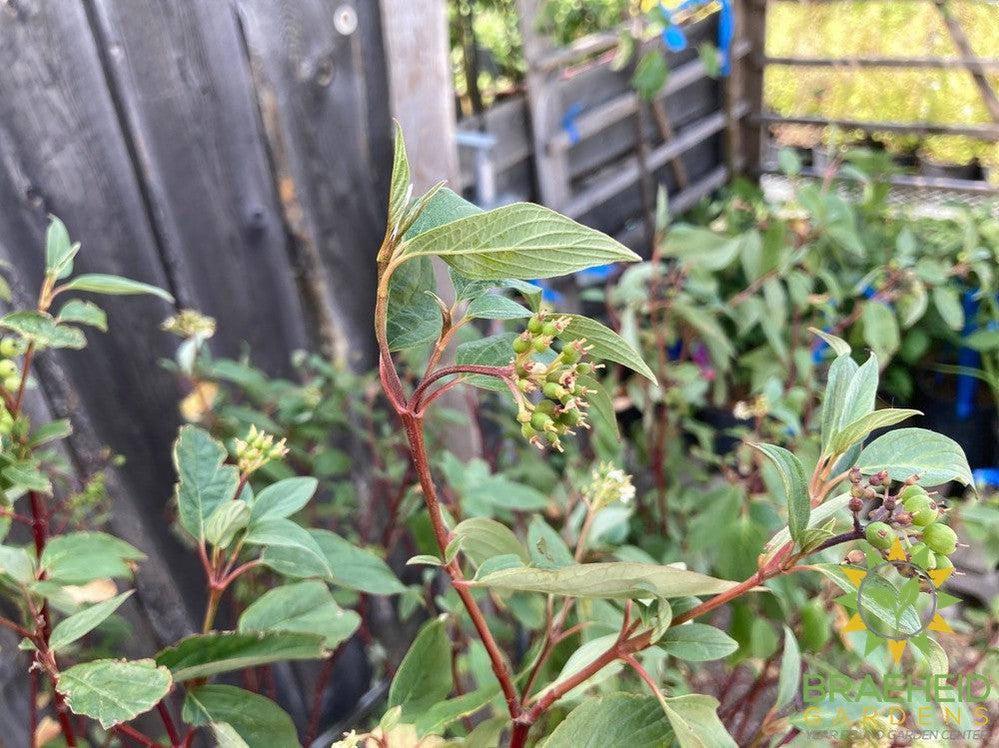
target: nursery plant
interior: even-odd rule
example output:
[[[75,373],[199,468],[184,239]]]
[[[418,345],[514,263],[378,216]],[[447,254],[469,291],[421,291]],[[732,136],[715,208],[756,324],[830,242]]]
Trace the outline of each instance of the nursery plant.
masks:
[[[0,437],[2,544],[0,548],[0,584],[9,617],[0,617],[0,625],[20,635],[31,699],[30,731],[39,745],[60,732],[62,745],[73,746],[108,740],[113,734],[148,746],[160,745],[159,736],[143,733],[132,721],[153,710],[171,746],[189,746],[200,728],[210,729],[219,745],[298,746],[298,734],[288,715],[269,698],[235,686],[210,682],[217,675],[286,660],[323,658],[357,629],[361,617],[337,604],[330,587],[381,595],[398,595],[406,589],[379,557],[326,530],[309,529],[290,519],[310,501],[318,483],[313,477],[262,478],[288,453],[285,444],[253,425],[230,442],[231,449],[196,425],[182,427],[173,451],[178,478],[174,493],[178,528],[202,562],[207,590],[202,630],[142,659],[87,656],[133,591],[121,590],[145,555],[110,533],[73,528],[101,522],[91,495],[66,492],[58,482],[58,441],[72,433],[68,420],[34,424],[24,408],[34,357],[49,349],[82,349],[87,341],[81,325],[107,330],[106,313],[77,294],[153,294],[172,301],[165,291],[123,277],[93,274],[73,275],[73,262],[78,250],[61,221],[53,218],[47,233],[44,279],[34,309],[12,311],[1,317],[4,378],[0,392],[4,406]],[[224,597],[237,579],[257,575],[265,586],[240,613],[234,630],[217,631],[216,618]],[[207,334],[205,319],[188,313],[172,323],[196,338]],[[51,731],[42,715],[50,704],[59,728]],[[184,698],[180,715],[171,709],[170,694]],[[112,639],[103,645],[117,651],[123,644]]]
[[[403,428],[436,542],[435,551],[410,560],[446,575],[452,589],[438,601],[443,613],[426,624],[393,679],[387,712],[375,730],[347,736],[339,745],[432,745],[453,728],[493,742],[504,732],[513,747],[535,742],[555,746],[577,743],[715,746],[735,744],[717,716],[717,699],[672,685],[667,657],[697,661],[730,655],[736,645],[723,631],[694,620],[750,594],[772,594],[776,580],[805,569],[806,560],[846,543],[869,540],[873,552],[887,551],[894,535],[908,548],[921,541],[946,557],[952,551],[949,528],[938,522],[939,508],[927,499],[927,524],[915,524],[904,503],[922,488],[954,480],[970,484],[970,470],[958,445],[945,437],[918,429],[895,431],[863,444],[873,429],[900,422],[908,412],[874,408],[880,368],[874,355],[861,367],[840,337],[817,333],[837,354],[830,370],[821,412],[820,449],[800,456],[773,444],[754,444],[776,473],[786,526],[773,536],[745,579],[729,581],[694,571],[679,557],[669,563],[593,560],[588,540],[604,510],[635,495],[630,479],[621,469],[603,465],[586,481],[578,499],[584,515],[578,528],[552,526],[538,513],[527,523],[514,503],[487,516],[466,517],[461,501],[443,501],[427,450],[424,422],[428,410],[444,393],[463,385],[495,389],[508,395],[511,415],[530,444],[555,453],[611,401],[594,376],[600,366],[625,366],[654,381],[654,374],[632,345],[597,321],[548,309],[530,282],[613,262],[633,262],[640,258],[609,238],[539,206],[519,204],[482,212],[439,185],[414,198],[401,133],[397,133],[387,230],[377,258],[379,277],[375,324],[383,389]],[[457,695],[447,631],[450,624],[474,630],[486,667],[475,670],[475,689]],[[482,318],[515,321],[519,329],[458,346],[453,364],[441,361],[461,327]],[[543,611],[530,628],[529,647],[512,647],[506,610],[525,626],[524,600],[539,601]],[[789,639],[785,646],[787,682],[775,712],[792,701],[801,666]],[[412,385],[396,364],[396,351],[426,346]],[[448,265],[454,288],[453,299],[436,287],[429,261],[435,256]],[[494,703],[500,714],[475,724],[453,725]],[[611,676],[619,689],[596,697],[590,689]],[[550,668],[557,651],[562,667]],[[634,677],[618,677],[623,667]]]

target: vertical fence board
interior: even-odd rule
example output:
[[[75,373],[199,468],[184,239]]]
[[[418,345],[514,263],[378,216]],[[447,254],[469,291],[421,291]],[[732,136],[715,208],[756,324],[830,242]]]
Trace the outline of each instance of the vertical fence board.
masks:
[[[307,344],[305,320],[294,277],[282,217],[262,140],[250,76],[233,12],[225,3],[205,3],[198,0],[93,0],[94,16],[124,123],[134,145],[140,174],[154,224],[181,305],[194,307],[218,319],[220,326],[212,347],[217,354],[236,355],[244,341],[249,344],[254,360],[272,372],[287,371],[290,351]]]
[[[369,9],[358,10],[352,3],[333,4],[319,0],[236,0],[255,78],[257,95],[275,168],[280,180],[280,198],[300,251],[311,253],[322,261],[331,306],[340,330],[333,342],[334,355],[355,365],[369,364],[375,360],[370,312],[374,302],[375,274],[374,257],[381,239],[385,197],[377,187],[385,183],[372,177],[381,173],[387,154],[382,133],[387,133],[387,121],[370,122],[370,95],[387,100],[380,61],[362,58],[362,37],[368,33],[360,23],[370,24]]]

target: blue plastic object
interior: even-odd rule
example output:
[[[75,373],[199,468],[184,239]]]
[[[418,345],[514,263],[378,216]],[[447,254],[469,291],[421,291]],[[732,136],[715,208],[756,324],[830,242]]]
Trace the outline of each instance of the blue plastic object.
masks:
[[[999,488],[999,467],[981,468],[974,470],[972,474],[975,484],[979,486]]]
[[[578,128],[576,124],[576,120],[582,112],[583,108],[581,104],[577,102],[570,105],[565,112],[562,118],[561,123],[562,129],[567,133],[571,145],[575,145],[580,141],[581,137]]]
[[[686,49],[688,43],[685,35],[679,24],[674,21],[674,14],[695,9],[699,7],[716,3],[720,6],[719,13],[717,44],[719,52],[720,74],[726,78],[731,72],[731,48],[735,30],[734,14],[730,0],[685,0],[675,8],[671,10],[661,3],[659,9],[665,24],[662,34],[662,40],[667,49],[673,52],[679,52]]]

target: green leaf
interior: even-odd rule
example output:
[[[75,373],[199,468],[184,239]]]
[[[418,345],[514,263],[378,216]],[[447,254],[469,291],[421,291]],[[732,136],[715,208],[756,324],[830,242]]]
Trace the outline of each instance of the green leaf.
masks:
[[[156,663],[169,669],[176,681],[181,682],[284,660],[317,659],[323,657],[322,636],[281,631],[247,633],[219,632],[189,636],[156,654]]]
[[[132,594],[131,590],[120,594],[108,600],[98,603],[68,617],[56,625],[52,631],[49,646],[50,650],[57,651],[63,649],[87,634],[98,626],[120,607]]]
[[[965,337],[962,342],[964,346],[982,352],[993,351],[999,349],[999,329],[995,330],[986,329],[979,330]]]
[[[899,324],[893,311],[887,304],[874,300],[864,303],[861,319],[863,323],[863,332],[864,340],[881,360],[887,362],[898,349],[900,344]]]
[[[403,263],[392,275],[389,281],[388,315],[386,329],[390,350],[395,351],[417,346],[437,340],[442,330],[442,320],[441,311],[432,293],[436,288],[434,270],[429,258],[425,257],[412,262]]]
[[[741,244],[741,238],[732,238],[717,234],[710,229],[681,224],[671,228],[663,243],[662,251],[665,256],[675,257],[692,266],[710,271],[718,271],[728,266],[738,257]]]
[[[820,527],[831,517],[842,511],[847,505],[851,497],[848,493],[844,493],[827,500],[810,512],[808,528],[810,530]],[[764,548],[766,555],[765,560],[771,560],[773,553],[782,548],[791,540],[789,528],[785,527],[769,540]]]
[[[265,631],[287,631],[322,636],[324,648],[331,650],[354,633],[360,624],[360,617],[354,611],[344,610],[337,604],[325,583],[315,580],[309,580],[274,588],[255,600],[240,616],[238,628],[240,632]]]
[[[318,481],[311,477],[296,477],[281,480],[268,486],[257,494],[252,504],[251,523],[288,517],[302,509],[312,497],[318,486]]]
[[[452,530],[452,538],[448,547],[449,556],[452,547],[460,548],[472,561],[477,566],[481,566],[483,562],[495,556],[512,554],[517,556],[526,564],[530,560],[527,552],[510,529],[501,523],[485,517],[472,517],[461,522]]]
[[[800,650],[796,639],[793,633],[788,627],[784,625],[784,646],[781,663],[775,708],[778,710],[791,703],[797,695],[801,679],[801,670],[802,666]]]
[[[610,393],[595,379],[589,376],[581,375],[577,377],[577,382],[590,391],[587,400],[590,406],[590,413],[593,426],[597,429],[608,427],[614,439],[619,442],[621,438],[620,430]]]
[[[796,176],[802,172],[802,162],[796,151],[792,148],[786,147],[779,150],[778,155],[778,164],[782,172],[788,176]]]
[[[808,328],[811,333],[819,337],[831,347],[838,357],[850,354],[852,350],[851,346],[846,341],[839,337],[816,328]]]
[[[498,685],[484,687],[466,694],[439,702],[415,715],[415,725],[417,733],[420,737],[431,734],[441,734],[446,727],[455,722],[477,712],[488,704],[501,692]],[[473,748],[470,740],[465,742],[468,748]]]
[[[673,741],[673,731],[659,703],[655,698],[623,693],[614,693],[606,696],[587,699],[574,709],[539,746],[539,748],[562,748],[569,746],[580,748],[660,748],[671,745]]]
[[[304,556],[311,557],[309,562],[317,569],[321,569],[328,575],[330,571],[329,563],[312,534],[293,521],[286,519],[272,519],[252,524],[242,541],[248,545],[264,546],[269,549],[276,548],[285,548]]]
[[[164,290],[152,285],[118,276],[101,274],[85,274],[73,278],[64,285],[64,290],[90,292],[108,295],[127,295],[150,294],[161,298],[173,304],[174,297]]]
[[[50,216],[50,222],[46,234],[46,275],[58,279],[64,278],[72,272],[73,260],[80,248],[80,243],[72,244],[69,233],[64,223],[55,216]]]
[[[652,101],[660,93],[668,80],[669,70],[667,63],[661,51],[657,49],[651,49],[644,53],[637,64],[631,82],[634,89],[645,101]]]
[[[239,484],[239,471],[235,466],[223,464],[227,454],[225,448],[206,431],[194,426],[186,425],[181,428],[173,450],[174,463],[178,476],[175,492],[179,521],[182,527],[196,539],[204,538],[204,523],[219,505],[234,498]]]
[[[669,654],[686,661],[705,661],[721,659],[738,650],[738,643],[724,632],[712,626],[694,622],[668,628],[658,644]]]
[[[645,377],[654,384],[658,383],[654,374],[639,352],[619,335],[604,325],[582,315],[563,315],[570,318],[570,324],[557,336],[565,342],[584,338],[588,347],[592,347],[588,354],[594,359],[614,362],[629,368]]]
[[[35,563],[33,558],[24,548],[0,545],[0,574],[8,576],[20,585],[29,585],[35,578]]]
[[[410,720],[434,704],[447,698],[453,687],[451,664],[451,645],[447,630],[446,618],[442,616],[432,620],[423,626],[401,663],[391,684],[388,695],[388,707],[402,706],[404,719]]]
[[[322,551],[333,574],[333,581],[338,584],[362,592],[378,595],[392,595],[404,592],[406,588],[381,558],[371,551],[357,547],[333,532],[313,528],[310,532]]]
[[[865,363],[854,372],[843,394],[842,404],[838,410],[838,418],[836,424],[836,430],[843,429],[849,424],[870,413],[874,410],[879,380],[879,367],[877,357],[872,354]]]
[[[40,565],[46,572],[49,579],[66,584],[85,584],[96,579],[115,577],[122,578],[131,576],[132,568],[131,564],[144,559],[145,555],[126,542],[105,533],[97,532],[75,532],[53,537],[47,543],[41,557]]]
[[[285,748],[299,745],[296,729],[290,717],[274,702],[258,694],[228,685],[202,685],[187,691],[181,716],[185,722],[195,727],[211,725],[216,734],[216,740],[220,748]],[[223,740],[228,735],[227,727],[243,742],[239,743]]]
[[[508,332],[463,343],[456,348],[455,355],[456,364],[465,365],[505,366],[510,364],[514,356],[512,345],[513,341],[518,337],[516,333]],[[466,376],[467,383],[483,389],[506,392],[508,387],[498,378],[482,375]]]
[[[204,538],[212,546],[219,548],[228,548],[237,533],[246,528],[250,522],[251,512],[250,508],[246,501],[241,499],[221,503],[206,521],[204,525]]]
[[[528,528],[528,548],[530,556],[530,562],[535,566],[542,568],[559,568],[571,565],[575,562],[572,552],[559,534],[539,515],[534,515]]]
[[[107,315],[102,309],[92,302],[76,299],[72,299],[63,305],[56,318],[58,323],[74,322],[94,327],[102,331],[107,332]]]
[[[17,311],[4,315],[0,320],[0,326],[18,333],[24,339],[38,347],[82,349],[86,344],[86,339],[83,333],[77,328],[60,324],[48,314],[36,311]]]
[[[972,475],[966,456],[958,443],[948,437],[925,429],[915,428],[904,428],[890,431],[872,442],[861,453],[857,465],[864,474],[870,474],[886,469],[892,479],[902,481],[915,474],[920,475],[922,485],[932,486],[955,480],[966,486],[973,485]]]
[[[547,208],[527,203],[518,203],[462,218],[419,234],[402,246],[402,257],[438,256],[467,278],[474,280],[536,279],[563,275],[606,263],[639,260],[638,255],[604,234],[583,226]]]
[[[833,362],[829,369],[826,387],[823,395],[821,419],[821,442],[824,454],[829,442],[835,433],[844,404],[847,390],[855,373],[860,368],[849,354],[840,354]]]
[[[503,320],[527,318],[532,316],[532,312],[516,302],[502,295],[493,293],[486,293],[474,299],[469,305],[467,311],[467,317],[474,319],[494,319]]]
[[[958,289],[949,285],[940,285],[933,288],[931,292],[931,296],[935,307],[943,320],[952,330],[959,331],[963,328],[965,319],[964,311]]]
[[[10,482],[10,489],[34,490],[47,494],[53,493],[51,483],[46,475],[41,471],[38,460],[34,457],[5,466],[0,472],[4,479]]]
[[[549,691],[559,686],[595,662],[616,644],[618,639],[618,634],[608,634],[585,642],[570,655],[555,680],[539,693],[539,698]],[[619,661],[615,661],[598,671],[574,688],[566,696],[570,698],[576,694],[580,694],[618,673],[624,664]]]
[[[557,569],[545,569],[526,567],[501,570],[467,584],[471,586],[484,587],[501,591],[519,591],[570,596],[621,599],[669,598],[720,593],[732,588],[737,584],[679,568],[652,564],[627,562],[600,562],[602,563],[575,564]]]
[[[689,694],[681,696],[664,699],[663,708],[673,729],[680,748],[735,748],[736,744],[717,716],[718,700],[710,696],[698,694]]]
[[[420,213],[418,218],[407,231],[404,237],[407,242],[423,233],[458,220],[483,213],[482,209],[466,200],[456,193],[448,188],[444,187],[436,191]]]
[[[902,409],[886,408],[869,413],[852,422],[839,431],[830,443],[830,451],[834,454],[841,454],[845,452],[854,444],[862,441],[874,430],[894,425],[914,416],[921,415],[921,411],[910,409]]]
[[[403,132],[400,124],[397,120],[394,124],[394,147],[388,207],[388,220],[391,227],[396,228],[405,215],[411,196],[412,184],[410,166],[408,160]]]
[[[65,438],[72,434],[72,425],[68,419],[58,419],[44,424],[31,434],[29,445],[33,447],[37,447],[53,441]]]
[[[791,538],[800,544],[804,533],[808,525],[811,503],[806,479],[803,467],[795,455],[782,447],[766,444],[754,444],[753,446],[765,455],[777,469],[784,489],[788,511],[788,522]]]
[[[106,729],[118,724],[131,720],[153,708],[169,692],[172,682],[170,673],[165,667],[157,667],[153,660],[148,659],[133,661],[103,659],[77,665],[60,672],[57,689],[65,698],[68,706],[75,713],[95,719]]]

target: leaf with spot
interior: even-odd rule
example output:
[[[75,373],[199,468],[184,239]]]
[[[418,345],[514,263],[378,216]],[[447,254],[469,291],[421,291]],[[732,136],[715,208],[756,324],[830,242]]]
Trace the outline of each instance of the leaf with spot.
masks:
[[[98,721],[105,729],[133,719],[153,708],[169,691],[172,683],[171,674],[167,668],[158,666],[150,659],[133,661],[102,659],[76,665],[60,672],[57,689],[64,697],[71,711]]]

